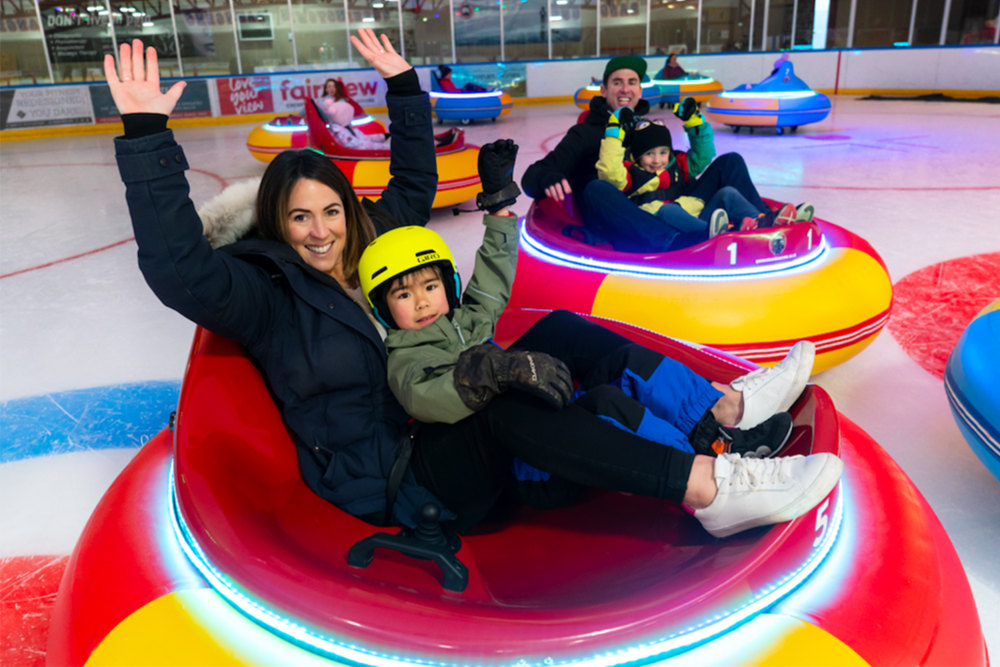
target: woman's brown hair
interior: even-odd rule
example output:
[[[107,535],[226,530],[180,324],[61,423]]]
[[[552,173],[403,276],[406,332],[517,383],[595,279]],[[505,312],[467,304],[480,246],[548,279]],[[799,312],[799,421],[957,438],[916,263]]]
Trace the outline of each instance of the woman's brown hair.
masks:
[[[359,287],[358,264],[362,252],[375,236],[374,227],[358,199],[351,184],[341,170],[328,158],[310,149],[283,151],[267,167],[259,187],[256,204],[256,217],[259,234],[264,239],[287,242],[288,208],[291,191],[300,179],[315,180],[331,188],[340,196],[344,206],[346,236],[342,259],[345,277],[350,287]]]

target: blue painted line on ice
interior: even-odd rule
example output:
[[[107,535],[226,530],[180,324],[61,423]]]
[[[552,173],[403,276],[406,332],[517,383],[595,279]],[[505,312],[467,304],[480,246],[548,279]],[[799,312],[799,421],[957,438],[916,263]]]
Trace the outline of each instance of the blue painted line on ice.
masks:
[[[167,425],[170,413],[175,410],[181,382],[162,381],[107,386],[62,392],[0,402],[0,463],[46,455],[89,450],[141,446]]]

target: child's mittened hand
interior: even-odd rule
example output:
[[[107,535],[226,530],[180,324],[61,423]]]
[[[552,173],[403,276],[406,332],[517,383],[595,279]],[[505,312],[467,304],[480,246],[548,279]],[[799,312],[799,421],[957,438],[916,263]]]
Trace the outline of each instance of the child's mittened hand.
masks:
[[[518,146],[510,139],[501,139],[481,147],[478,158],[478,170],[484,193],[489,194],[498,192],[512,181]]]
[[[673,111],[675,115],[683,121],[687,122],[691,117],[698,113],[698,104],[692,97],[685,97],[678,104],[674,105]]]
[[[633,110],[628,107],[623,107],[614,111],[609,117],[605,132],[605,136],[615,138],[624,142],[626,136],[634,129],[635,123],[635,116]]]
[[[635,115],[633,110],[628,107],[621,107],[613,112],[612,116],[617,120],[620,125],[628,131],[631,131],[635,125]]]
[[[520,193],[520,189],[513,181],[513,173],[518,147],[511,139],[501,139],[481,147],[478,158],[478,170],[483,191],[476,198],[478,208],[485,210],[492,214],[513,204]]]

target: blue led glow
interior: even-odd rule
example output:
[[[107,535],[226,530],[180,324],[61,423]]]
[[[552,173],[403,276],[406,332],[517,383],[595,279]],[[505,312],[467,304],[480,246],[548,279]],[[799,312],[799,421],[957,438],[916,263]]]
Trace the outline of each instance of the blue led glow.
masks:
[[[546,245],[528,232],[526,225],[521,226],[522,247],[529,255],[553,265],[587,271],[603,273],[611,272],[623,275],[652,279],[675,280],[727,280],[761,278],[770,278],[779,275],[788,275],[813,270],[829,257],[830,249],[824,235],[818,245],[807,254],[789,259],[751,267],[684,269],[650,265],[645,263],[613,261],[575,255]]]
[[[828,555],[810,578],[783,600],[776,611],[780,613],[785,610],[792,614],[796,610],[816,611],[827,608],[832,600],[843,594],[843,585],[849,571],[858,566],[856,522],[853,520],[857,515],[850,486],[846,477],[842,477],[840,483],[840,499],[837,512],[852,518],[846,522],[837,517],[833,524],[839,532],[835,544]]]
[[[645,643],[629,646],[584,658],[561,660],[549,657],[540,662],[530,662],[525,659],[505,661],[501,663],[451,663],[411,656],[394,656],[318,633],[268,608],[245,592],[226,575],[211,564],[184,520],[179,508],[172,460],[169,473],[171,527],[182,550],[215,591],[238,610],[254,621],[295,644],[335,660],[343,660],[376,667],[398,667],[402,665],[418,665],[426,667],[498,667],[503,665],[521,667],[614,667],[658,658],[702,644],[744,622],[785,598],[800,586],[826,558],[836,541],[843,515],[843,493],[837,493],[837,501],[828,529],[821,534],[809,557],[801,566],[759,591],[741,606],[694,624],[683,630]]]
[[[452,93],[433,91],[428,94],[433,98],[454,99],[488,98],[495,97],[500,97],[504,91],[473,92],[465,93]]]
[[[366,116],[356,118],[350,122],[351,126],[358,126],[366,124],[374,121],[373,117],[369,115],[364,115]]]
[[[653,79],[653,82],[661,86],[678,86],[696,84],[703,84],[715,81],[710,77],[701,77],[697,78],[687,78],[682,80],[670,79]]]
[[[785,91],[761,92],[739,91],[723,92],[721,96],[727,98],[755,98],[794,99],[808,98],[819,94],[814,91]]]

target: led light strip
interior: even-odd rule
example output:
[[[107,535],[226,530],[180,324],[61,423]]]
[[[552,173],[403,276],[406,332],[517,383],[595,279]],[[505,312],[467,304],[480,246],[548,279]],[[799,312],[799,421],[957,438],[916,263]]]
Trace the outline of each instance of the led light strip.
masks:
[[[502,663],[477,663],[481,665],[505,665],[513,667],[554,667],[564,665],[571,667],[610,667],[657,658],[704,643],[757,615],[790,594],[810,576],[829,554],[840,531],[843,515],[842,488],[830,524],[806,562],[765,589],[758,591],[755,596],[736,609],[718,614],[686,629],[646,643],[630,646],[584,658],[568,660],[556,660],[549,657],[539,663],[530,663],[524,659],[506,661]],[[398,667],[402,665],[418,665],[422,667],[474,667],[473,662],[451,663],[420,658],[377,653],[361,646],[318,633],[268,608],[242,591],[230,578],[212,565],[184,521],[178,503],[173,459],[169,473],[171,525],[183,551],[216,592],[241,612],[259,624],[299,646],[331,658],[376,667]]]
[[[703,77],[699,78],[677,79],[659,79],[655,78],[651,81],[660,86],[672,86],[676,85],[679,86],[695,84],[702,84],[714,82],[714,79],[707,77]]]
[[[763,98],[792,99],[805,98],[819,95],[814,91],[788,91],[782,92],[778,91],[768,92],[736,91],[729,91],[721,93],[721,97],[730,98]]]
[[[304,132],[309,130],[308,125],[276,125],[271,123],[267,123],[262,127],[266,130],[281,133],[287,133]],[[352,120],[350,125],[355,126],[361,126],[373,122],[374,118],[370,115],[366,115]]]
[[[268,131],[282,133],[291,133],[308,131],[308,126],[304,125],[274,125],[270,123],[266,123],[263,128]]]
[[[499,97],[503,95],[503,91],[478,92],[458,93],[451,93],[445,92],[433,91],[428,94],[433,98],[458,99],[483,98]]]
[[[760,266],[728,269],[682,269],[652,266],[645,264],[602,260],[590,257],[583,257],[549,247],[540,240],[530,234],[525,224],[521,226],[522,247],[529,254],[550,264],[587,271],[606,273],[610,272],[644,278],[672,280],[727,280],[770,277],[781,274],[800,273],[811,269],[827,258],[830,250],[824,235],[814,249],[805,255],[787,261],[775,262]]]

